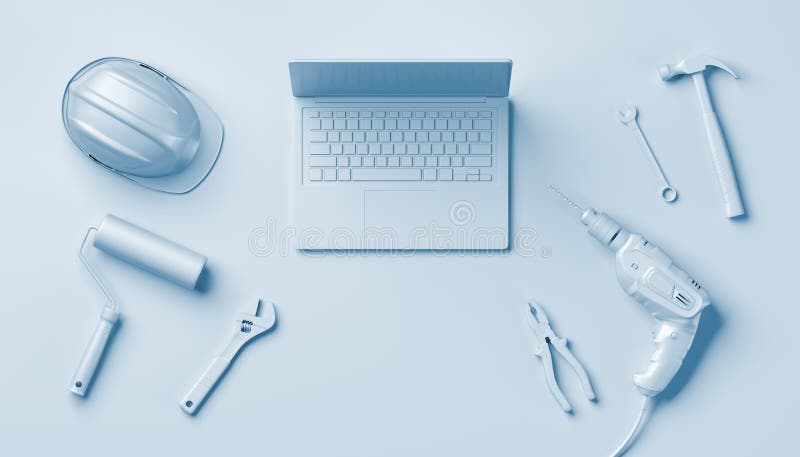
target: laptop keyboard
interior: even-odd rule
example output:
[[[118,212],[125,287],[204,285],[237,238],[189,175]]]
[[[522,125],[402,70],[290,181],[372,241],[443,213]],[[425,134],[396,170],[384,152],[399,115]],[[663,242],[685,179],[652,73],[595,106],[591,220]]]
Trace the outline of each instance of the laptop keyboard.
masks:
[[[409,181],[476,182],[492,182],[496,173],[496,146],[497,126],[496,111],[487,109],[448,110],[381,108],[324,108],[304,108],[303,113],[303,164],[305,180],[315,182]]]

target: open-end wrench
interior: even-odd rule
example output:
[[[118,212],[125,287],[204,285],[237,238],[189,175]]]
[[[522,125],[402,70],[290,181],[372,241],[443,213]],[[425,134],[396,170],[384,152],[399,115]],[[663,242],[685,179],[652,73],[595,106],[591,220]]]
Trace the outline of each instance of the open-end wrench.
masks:
[[[625,104],[617,113],[618,119],[633,130],[642,148],[645,152],[656,174],[660,184],[660,197],[667,202],[672,202],[676,200],[678,196],[677,190],[670,185],[664,173],[649,144],[643,134],[637,122],[638,111],[635,105],[631,104]]]

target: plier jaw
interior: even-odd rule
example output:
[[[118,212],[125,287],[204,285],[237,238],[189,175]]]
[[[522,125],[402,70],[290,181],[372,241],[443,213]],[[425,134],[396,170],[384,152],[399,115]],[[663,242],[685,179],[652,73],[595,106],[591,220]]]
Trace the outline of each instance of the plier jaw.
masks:
[[[535,355],[541,359],[545,373],[545,377],[550,391],[563,410],[568,413],[572,411],[571,405],[563,394],[557,383],[553,366],[553,359],[551,349],[555,349],[568,363],[578,376],[583,392],[589,400],[594,400],[596,397],[587,373],[581,364],[568,347],[567,339],[558,336],[550,326],[549,319],[542,306],[534,300],[528,300],[525,308],[528,322],[536,340],[536,348]]]

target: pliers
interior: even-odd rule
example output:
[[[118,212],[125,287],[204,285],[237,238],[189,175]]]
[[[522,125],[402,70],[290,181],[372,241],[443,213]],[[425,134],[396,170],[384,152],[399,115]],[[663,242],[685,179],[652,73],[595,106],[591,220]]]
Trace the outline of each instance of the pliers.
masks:
[[[536,339],[536,354],[542,361],[548,386],[552,394],[563,410],[568,413],[572,411],[571,406],[557,384],[553,367],[553,360],[551,352],[551,347],[555,349],[569,364],[578,376],[583,392],[589,400],[594,400],[596,397],[588,376],[585,370],[569,349],[567,339],[557,336],[550,325],[548,317],[539,303],[530,299],[525,307],[529,325]]]
[[[258,316],[259,306],[262,300],[258,299],[244,306],[235,316],[233,323],[233,329],[230,341],[222,352],[213,359],[211,363],[180,403],[181,409],[188,414],[194,414],[200,407],[213,388],[222,377],[237,354],[247,342],[271,329],[274,325],[276,320],[274,305],[270,302],[266,303],[262,310],[262,315]]]

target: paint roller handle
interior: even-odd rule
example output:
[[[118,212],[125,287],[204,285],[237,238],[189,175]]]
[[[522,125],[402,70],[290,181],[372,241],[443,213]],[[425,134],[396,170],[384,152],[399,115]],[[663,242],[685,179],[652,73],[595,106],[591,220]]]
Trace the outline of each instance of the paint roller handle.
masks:
[[[725,215],[729,218],[736,217],[744,214],[744,209],[737,183],[731,157],[718,120],[715,111],[703,113],[703,118],[712,157],[713,166],[721,188],[725,212]]]
[[[227,357],[215,357],[213,361],[183,399],[180,404],[181,409],[188,414],[193,414],[197,411],[213,388],[225,373],[232,360]]]
[[[80,396],[85,396],[91,381],[104,352],[114,327],[119,318],[120,313],[112,308],[104,307],[97,326],[93,335],[82,357],[71,383],[68,387],[70,391]]]

